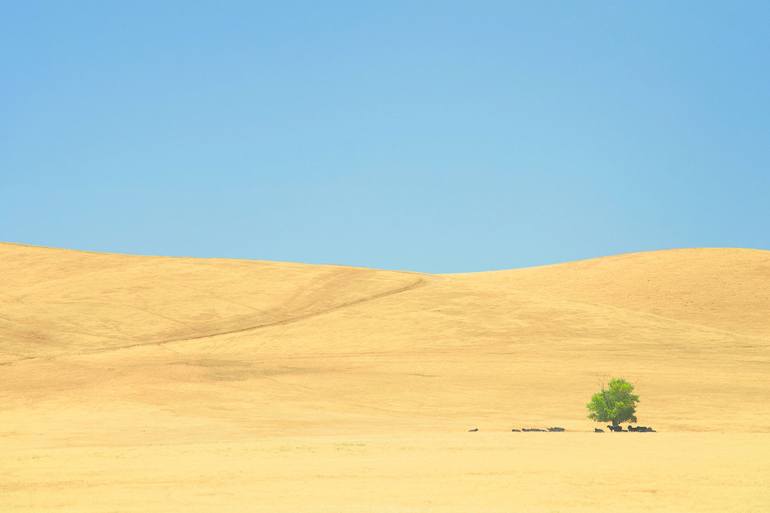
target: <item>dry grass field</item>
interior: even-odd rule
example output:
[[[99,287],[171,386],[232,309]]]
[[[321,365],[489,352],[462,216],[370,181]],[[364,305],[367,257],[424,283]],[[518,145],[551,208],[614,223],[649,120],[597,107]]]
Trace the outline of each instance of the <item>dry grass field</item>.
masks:
[[[693,249],[631,254],[528,269],[454,275],[433,275],[330,266],[235,260],[128,256],[0,244],[0,512],[400,512],[770,512],[770,252],[740,249]],[[657,433],[595,433],[584,408],[591,394],[615,374],[634,383],[640,396],[639,423],[656,427]],[[512,427],[564,426],[566,433],[514,433]]]

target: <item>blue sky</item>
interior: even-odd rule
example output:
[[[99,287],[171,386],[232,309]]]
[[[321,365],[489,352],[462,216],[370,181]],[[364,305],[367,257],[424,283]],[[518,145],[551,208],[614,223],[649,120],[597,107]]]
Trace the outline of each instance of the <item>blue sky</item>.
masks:
[[[0,2],[0,240],[83,249],[146,254],[210,256],[344,264],[432,272],[455,272],[528,266],[631,251],[693,246],[770,247],[770,3],[764,2],[138,2]]]

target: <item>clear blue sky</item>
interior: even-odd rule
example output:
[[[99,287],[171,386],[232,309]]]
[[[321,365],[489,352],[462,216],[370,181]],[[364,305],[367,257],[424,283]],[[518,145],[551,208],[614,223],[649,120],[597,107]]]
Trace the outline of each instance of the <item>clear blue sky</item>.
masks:
[[[213,256],[344,264],[435,272],[458,272],[534,265],[630,251],[699,246],[770,247],[770,2],[569,2],[192,2],[0,1],[0,240],[84,249],[147,254]]]

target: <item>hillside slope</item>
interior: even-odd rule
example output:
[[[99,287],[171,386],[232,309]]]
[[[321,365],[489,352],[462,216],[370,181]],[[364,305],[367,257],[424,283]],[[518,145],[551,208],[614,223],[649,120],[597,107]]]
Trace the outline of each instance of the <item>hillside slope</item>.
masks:
[[[770,252],[722,249],[640,253],[530,269],[446,276],[271,262],[126,256],[0,244],[0,510],[7,512],[143,513],[244,511],[275,512],[511,511],[642,512],[665,511],[756,513],[770,510],[770,314]],[[641,396],[639,422],[657,427],[656,434],[594,434],[584,408],[590,394],[614,374],[634,381]],[[511,433],[512,426],[566,426],[567,433]]]
[[[0,331],[3,338],[0,355],[8,359],[13,355],[24,357],[97,352],[103,349],[158,344],[270,326],[301,319],[420,285],[420,278],[406,274],[339,267],[266,262],[248,262],[232,260],[146,257],[103,254],[0,244],[0,272],[4,277]]]
[[[767,318],[770,311],[770,252],[746,249],[685,249],[639,253],[633,253],[556,265],[516,270],[458,275],[470,283],[475,283],[489,288],[510,287],[527,290],[539,296],[557,298],[636,311],[738,333],[766,337],[770,336],[770,323]]]
[[[232,260],[144,257],[92,253],[0,244],[0,352],[4,379],[3,422],[27,436],[46,438],[51,433],[24,429],[35,415],[85,439],[103,436],[133,439],[137,430],[123,428],[133,412],[153,413],[147,431],[158,438],[180,430],[193,437],[209,437],[211,426],[248,435],[295,432],[386,432],[403,429],[452,430],[481,423],[501,429],[514,424],[561,424],[573,429],[590,429],[583,407],[589,395],[611,375],[623,375],[637,384],[642,398],[639,421],[670,430],[715,430],[770,431],[770,336],[770,252],[723,249],[682,250],[632,254],[552,266],[510,271],[441,276],[327,266]],[[96,425],[85,420],[96,411],[115,413]]]

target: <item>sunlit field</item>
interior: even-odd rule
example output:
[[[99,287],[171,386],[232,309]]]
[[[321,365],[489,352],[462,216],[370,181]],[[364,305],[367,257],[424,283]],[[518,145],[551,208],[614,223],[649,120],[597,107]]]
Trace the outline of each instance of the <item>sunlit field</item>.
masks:
[[[145,257],[80,252],[0,244],[0,448],[0,512],[220,512],[224,511],[309,512],[561,512],[767,512],[770,502],[770,252],[738,249],[682,250],[632,254],[537,268],[461,275],[433,275],[341,267],[252,261]],[[592,394],[616,374],[636,384],[639,424],[654,426],[656,433],[595,433],[585,407]],[[512,428],[564,426],[566,432],[522,433]]]

